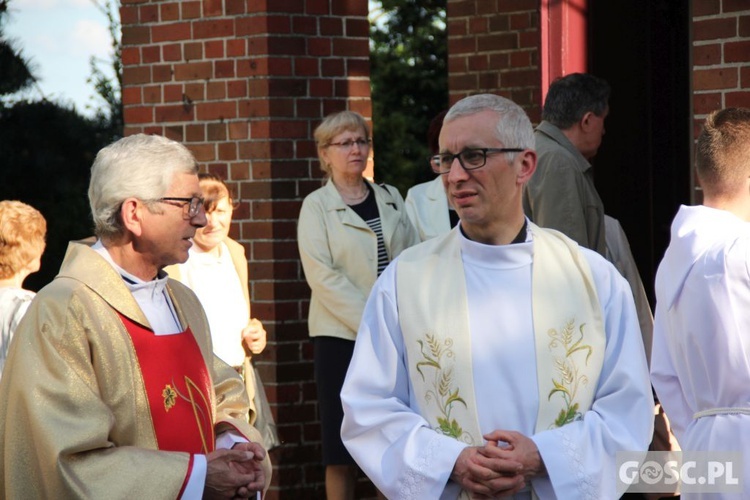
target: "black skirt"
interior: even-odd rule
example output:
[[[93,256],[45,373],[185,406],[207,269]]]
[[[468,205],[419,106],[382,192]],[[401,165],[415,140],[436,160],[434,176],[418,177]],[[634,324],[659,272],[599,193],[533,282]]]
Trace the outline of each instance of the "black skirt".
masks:
[[[354,341],[331,337],[320,336],[313,338],[314,350],[314,368],[317,390],[319,413],[321,424],[323,465],[355,465],[355,462],[343,444],[340,433],[343,419],[343,410],[340,395],[347,370],[353,355]]]

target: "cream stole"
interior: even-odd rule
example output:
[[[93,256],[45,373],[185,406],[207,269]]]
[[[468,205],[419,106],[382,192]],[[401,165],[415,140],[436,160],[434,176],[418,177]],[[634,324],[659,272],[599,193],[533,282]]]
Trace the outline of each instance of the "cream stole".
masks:
[[[457,229],[445,235],[428,241],[403,253],[399,258],[397,273],[397,291],[400,325],[403,333],[410,379],[420,413],[436,431],[475,446],[484,444],[476,412],[466,287]],[[591,407],[603,361],[606,340],[602,313],[589,266],[576,243],[560,233],[529,224],[533,236],[532,303],[536,356],[539,408],[536,425],[536,432],[561,426],[578,419]]]

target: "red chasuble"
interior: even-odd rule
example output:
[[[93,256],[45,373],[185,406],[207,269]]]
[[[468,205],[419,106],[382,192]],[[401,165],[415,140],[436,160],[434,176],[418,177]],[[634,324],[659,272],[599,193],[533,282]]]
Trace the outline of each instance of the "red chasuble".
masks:
[[[211,399],[212,391],[212,381],[201,351],[189,327],[184,333],[166,335],[155,335],[151,330],[136,323],[118,313],[132,340],[138,359],[146,390],[159,449],[167,451],[180,451],[197,454],[206,454],[215,450],[215,440]]]

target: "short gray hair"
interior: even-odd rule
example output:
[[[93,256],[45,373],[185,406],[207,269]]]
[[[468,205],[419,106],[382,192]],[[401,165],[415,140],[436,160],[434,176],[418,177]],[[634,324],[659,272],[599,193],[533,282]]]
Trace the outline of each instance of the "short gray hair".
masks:
[[[466,97],[455,103],[449,110],[444,119],[444,124],[460,117],[472,115],[485,111],[493,111],[499,115],[496,131],[497,137],[502,143],[504,147],[513,148],[534,149],[534,134],[532,125],[526,112],[518,105],[509,99],[493,94],[479,94]],[[513,156],[516,153],[508,153]]]
[[[91,176],[88,194],[96,235],[101,238],[120,236],[124,230],[120,216],[120,207],[127,198],[135,197],[148,203],[163,197],[171,185],[177,173],[197,174],[198,166],[192,153],[183,145],[167,138],[155,135],[136,134],[121,139],[107,146],[99,151],[91,168]]]

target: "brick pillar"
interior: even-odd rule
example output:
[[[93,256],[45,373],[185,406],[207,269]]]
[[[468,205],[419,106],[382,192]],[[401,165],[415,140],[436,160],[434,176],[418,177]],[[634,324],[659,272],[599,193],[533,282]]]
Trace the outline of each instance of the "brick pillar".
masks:
[[[697,139],[706,116],[714,110],[729,107],[750,107],[750,4],[745,0],[693,0],[693,94],[694,138]],[[697,188],[693,190],[694,202],[699,203],[702,198],[700,192]],[[697,185],[692,174],[693,186]]]
[[[541,114],[541,73],[539,65],[540,34],[539,29],[540,0],[448,0],[447,11],[449,66],[449,95],[451,104],[468,95],[479,93],[496,93],[512,100],[524,108],[534,122],[538,122]]]
[[[370,118],[368,1],[364,0],[181,0],[122,0],[123,90],[125,133],[156,133],[183,142],[194,153],[203,170],[223,176],[239,197],[239,206],[235,211],[231,234],[245,245],[250,265],[252,313],[263,321],[270,339],[266,351],[255,360],[263,378],[285,445],[271,454],[275,463],[273,485],[267,498],[298,497],[322,497],[323,469],[320,465],[320,435],[312,367],[312,353],[306,326],[309,292],[301,270],[296,243],[296,223],[303,196],[320,186],[320,175],[312,132],[323,116],[336,110],[353,109]]]

